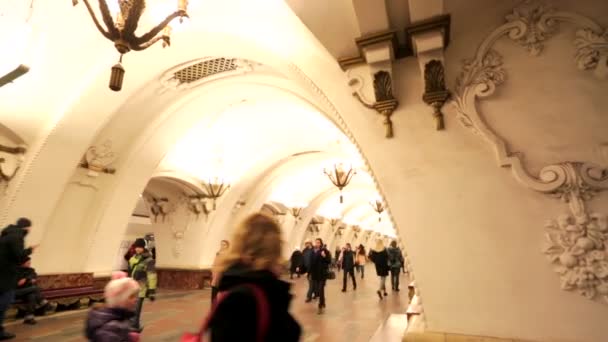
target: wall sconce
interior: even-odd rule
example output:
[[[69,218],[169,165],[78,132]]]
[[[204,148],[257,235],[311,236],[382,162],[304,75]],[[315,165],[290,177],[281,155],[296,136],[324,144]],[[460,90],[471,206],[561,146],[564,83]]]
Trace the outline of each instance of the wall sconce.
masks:
[[[309,232],[314,234],[315,233],[319,233],[320,231],[320,230],[317,224],[312,223],[308,225],[308,230]]]
[[[398,100],[393,96],[392,89],[392,82],[391,73],[386,70],[381,70],[373,74],[373,85],[376,102],[371,103],[367,102],[360,93],[360,90],[354,92],[353,96],[367,108],[375,110],[384,117],[384,124],[386,128],[385,138],[391,138],[394,136],[393,129],[393,124],[391,118],[393,113],[399,104]],[[350,85],[356,84],[359,81],[351,80]]]
[[[371,201],[370,204],[374,210],[375,211],[378,213],[378,222],[381,222],[381,215],[385,209],[384,205],[382,201],[378,199]]]
[[[303,209],[302,207],[291,207],[290,210],[293,217],[297,220],[301,219],[300,218],[301,213]]]
[[[164,197],[160,198],[157,198],[153,196],[147,196],[147,201],[150,207],[150,211],[153,217],[153,222],[158,222],[159,215],[162,219],[162,222],[165,222],[166,215],[172,210],[169,207],[169,202],[168,198]]]
[[[342,163],[334,164],[333,170],[329,170],[325,169],[323,170],[335,187],[336,186],[340,191],[340,203],[343,203],[343,196],[342,192],[343,188],[347,186],[351,182],[352,178],[356,173],[355,169],[352,168],[352,166],[346,171]]]
[[[189,211],[196,215],[197,219],[202,212],[205,216],[208,216],[211,211],[208,207],[207,204],[205,195],[191,195],[193,196],[188,196],[188,206],[187,206]]]
[[[220,181],[219,177],[215,177],[212,182],[211,178],[206,182],[201,183],[205,193],[204,196],[207,198],[212,199],[213,203],[213,210],[216,210],[216,200],[222,196],[230,187],[230,184],[226,183],[222,180]]]
[[[438,60],[432,60],[425,64],[424,69],[425,92],[423,95],[423,101],[433,108],[433,116],[435,120],[435,126],[436,130],[443,130],[445,127],[443,116],[441,109],[445,103],[450,98],[450,94],[445,85],[444,69],[442,62]]]
[[[331,218],[330,217],[329,222],[333,229],[334,228],[335,228],[338,223],[340,222],[340,219],[338,218]]]

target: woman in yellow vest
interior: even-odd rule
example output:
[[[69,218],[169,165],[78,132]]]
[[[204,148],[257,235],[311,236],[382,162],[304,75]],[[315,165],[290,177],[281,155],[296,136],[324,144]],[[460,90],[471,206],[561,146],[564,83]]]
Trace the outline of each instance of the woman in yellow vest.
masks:
[[[140,324],[140,318],[144,300],[148,297],[151,301],[155,301],[155,293],[157,285],[157,276],[155,270],[155,261],[151,254],[146,248],[145,239],[137,238],[134,244],[136,254],[129,260],[129,273],[131,277],[139,283],[140,287],[137,304],[135,310],[135,315],[133,319],[133,330],[140,332],[144,329]]]

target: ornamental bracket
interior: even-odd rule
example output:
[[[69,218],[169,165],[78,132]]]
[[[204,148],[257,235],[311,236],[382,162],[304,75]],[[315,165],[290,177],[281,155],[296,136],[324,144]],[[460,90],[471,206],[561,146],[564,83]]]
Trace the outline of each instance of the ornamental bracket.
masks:
[[[442,15],[414,23],[405,28],[405,43],[400,43],[397,36],[397,31],[391,29],[367,34],[355,39],[358,50],[358,55],[338,59],[341,68],[349,73],[349,86],[354,87],[353,96],[367,108],[373,109],[384,117],[384,124],[386,128],[385,138],[392,138],[394,134],[391,116],[400,103],[393,94],[393,81],[392,62],[397,59],[418,55],[419,61],[427,62],[436,55],[436,50],[442,51],[448,45],[450,28],[450,15]],[[430,70],[429,75],[435,77],[428,82],[432,87],[427,85],[423,100],[435,109],[435,115],[438,129],[443,129],[442,115],[440,109],[449,97],[443,81],[443,67],[440,69],[434,68]],[[367,63],[369,75],[351,75],[351,71]],[[371,89],[365,89],[368,84],[373,85],[374,101],[367,100],[365,94],[371,95]],[[436,46],[437,33],[439,36],[439,46]],[[372,82],[367,82],[363,80],[371,78]],[[430,42],[425,38],[431,37]],[[439,61],[444,60],[441,55]]]

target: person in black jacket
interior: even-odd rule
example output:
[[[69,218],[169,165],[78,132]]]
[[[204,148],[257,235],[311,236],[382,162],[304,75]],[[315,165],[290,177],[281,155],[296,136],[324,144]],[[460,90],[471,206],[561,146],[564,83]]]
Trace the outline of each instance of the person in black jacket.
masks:
[[[14,292],[17,285],[17,267],[22,263],[24,259],[30,255],[37,246],[28,248],[24,248],[24,240],[32,224],[30,220],[26,218],[20,218],[17,222],[6,227],[0,234],[0,340],[6,340],[15,338],[15,335],[5,331],[2,325],[6,311],[14,299]]]
[[[307,240],[305,243],[305,247],[302,253],[302,265],[298,273],[307,274],[308,284],[308,288],[305,302],[309,303],[312,301],[313,295],[317,296],[315,295],[313,283],[310,274],[310,270],[312,262],[312,259],[314,252],[311,241]]]
[[[15,298],[22,300],[27,304],[26,313],[24,320],[24,324],[28,324],[32,325],[37,323],[34,317],[34,313],[37,308],[47,307],[49,303],[43,296],[40,289],[37,284],[37,273],[31,266],[31,261],[29,257],[27,257],[17,271],[18,274],[17,279],[18,279],[17,288],[15,292]]]
[[[389,274],[388,255],[387,251],[382,240],[378,239],[376,242],[375,248],[370,252],[370,259],[375,265],[377,275],[380,279],[380,284],[377,293],[380,299],[383,300],[383,293],[385,297],[388,295],[386,291],[386,278]]]
[[[293,279],[293,275],[296,274],[299,279],[300,276],[300,272],[298,272],[298,271],[301,266],[303,261],[303,257],[302,252],[298,249],[296,249],[292,254],[290,260],[290,279]]]
[[[260,328],[258,310],[258,303],[252,289],[248,286],[254,285],[262,291],[269,309],[269,324],[263,340],[268,341],[282,341],[286,342],[299,341],[301,330],[300,326],[288,311],[292,296],[290,292],[290,284],[279,279],[282,269],[281,250],[282,252],[281,230],[277,222],[272,217],[259,213],[250,216],[237,228],[232,239],[232,245],[217,266],[221,274],[218,286],[219,292],[217,306],[209,324],[210,339],[215,342],[234,341],[246,342],[255,341]]]
[[[355,254],[352,250],[350,243],[347,243],[345,248],[341,255],[340,263],[342,264],[343,271],[343,285],[342,292],[346,292],[347,286],[347,276],[350,275],[352,279],[353,286],[353,290],[356,290],[357,286],[354,274],[355,260]]]
[[[325,285],[331,262],[331,252],[324,247],[323,246],[323,242],[321,238],[314,239],[315,240],[310,273],[315,294],[319,297],[318,313],[322,314],[326,306],[325,297]]]
[[[392,290],[399,293],[399,277],[400,271],[404,263],[404,259],[401,250],[397,246],[397,241],[392,241],[389,248],[387,249],[388,257],[388,264],[390,269]]]

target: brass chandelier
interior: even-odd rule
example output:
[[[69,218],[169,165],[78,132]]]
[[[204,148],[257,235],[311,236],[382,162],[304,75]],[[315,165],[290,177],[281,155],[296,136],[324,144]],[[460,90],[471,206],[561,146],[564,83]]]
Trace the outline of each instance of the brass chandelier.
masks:
[[[220,180],[219,177],[215,177],[213,181],[210,179],[206,182],[202,182],[202,186],[204,190],[206,198],[212,199],[213,203],[213,210],[217,209],[216,208],[216,200],[222,196],[230,187],[230,184],[224,182],[224,180]]]
[[[381,200],[377,199],[375,200],[370,202],[370,204],[374,210],[375,211],[378,213],[378,222],[381,222],[381,215],[384,211],[385,208],[383,203]]]
[[[140,19],[145,9],[146,4],[146,0],[109,0],[112,1],[117,1],[120,9],[114,22],[108,6],[106,0],[98,0],[102,20],[105,25],[105,30],[97,18],[88,0],[82,0],[85,4],[91,16],[96,27],[102,35],[113,42],[120,55],[119,62],[112,67],[109,88],[114,91],[121,91],[125,71],[121,64],[122,60],[122,56],[132,50],[137,51],[144,50],[159,41],[163,40],[163,47],[170,46],[170,34],[171,28],[168,24],[176,18],[180,18],[180,23],[184,17],[188,17],[187,10],[188,0],[177,0],[177,10],[166,17],[163,21],[146,33],[139,37],[135,33]],[[78,4],[79,0],[72,0],[74,6]]]
[[[329,180],[340,190],[340,203],[343,203],[343,196],[342,191],[350,182],[352,178],[356,173],[355,169],[352,168],[352,165],[347,171],[344,167],[342,163],[333,165],[333,170],[330,171],[324,168],[324,173],[328,176]]]

